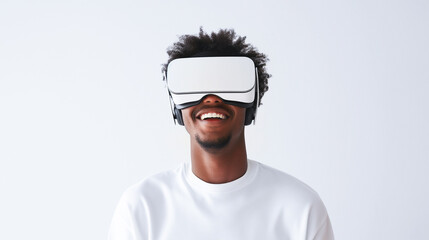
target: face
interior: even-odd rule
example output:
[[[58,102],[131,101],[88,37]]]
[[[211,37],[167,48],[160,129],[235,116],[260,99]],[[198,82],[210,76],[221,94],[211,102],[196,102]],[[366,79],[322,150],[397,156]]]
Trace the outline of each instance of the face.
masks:
[[[192,142],[197,143],[203,148],[207,150],[212,150],[221,149],[244,138],[244,132],[245,108],[238,107],[223,103],[221,99],[214,95],[209,95],[198,105],[192,107],[186,108],[182,110],[182,115],[185,127],[192,139]]]

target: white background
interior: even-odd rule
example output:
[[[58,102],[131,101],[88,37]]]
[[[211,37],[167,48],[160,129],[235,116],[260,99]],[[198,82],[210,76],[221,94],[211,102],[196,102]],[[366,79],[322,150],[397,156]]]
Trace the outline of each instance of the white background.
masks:
[[[160,171],[173,168],[189,158],[189,139],[183,127],[173,125],[168,101],[161,74],[161,64],[167,60],[166,49],[182,34],[196,34],[202,25],[208,32],[222,28],[232,28],[271,58],[267,69],[273,75],[255,126],[247,127],[247,144],[249,157],[287,172],[306,182],[318,192],[327,206],[337,239],[360,240],[380,240],[427,239],[429,190],[429,127],[428,98],[429,86],[429,2],[424,0],[294,1],[130,1],[15,1],[1,0],[0,8],[0,239],[10,240],[19,239],[105,239],[112,214],[120,195],[128,186],[145,177]]]

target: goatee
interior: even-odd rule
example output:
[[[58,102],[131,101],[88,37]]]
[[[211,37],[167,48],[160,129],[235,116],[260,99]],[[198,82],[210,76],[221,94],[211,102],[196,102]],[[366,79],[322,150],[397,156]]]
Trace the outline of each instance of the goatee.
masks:
[[[216,150],[221,149],[227,145],[230,141],[231,139],[231,135],[226,136],[212,141],[204,141],[197,135],[196,134],[196,139],[200,146],[206,150]]]

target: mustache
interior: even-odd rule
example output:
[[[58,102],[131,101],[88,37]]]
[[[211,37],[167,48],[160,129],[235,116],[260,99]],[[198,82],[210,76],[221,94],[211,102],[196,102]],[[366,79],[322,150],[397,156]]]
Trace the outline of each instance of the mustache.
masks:
[[[195,107],[195,108],[192,112],[192,117],[195,118],[198,113],[199,112],[206,109],[212,109],[214,108],[221,109],[227,112],[229,116],[231,116],[233,115],[233,111],[225,104],[221,103],[217,104],[209,105],[204,105]]]

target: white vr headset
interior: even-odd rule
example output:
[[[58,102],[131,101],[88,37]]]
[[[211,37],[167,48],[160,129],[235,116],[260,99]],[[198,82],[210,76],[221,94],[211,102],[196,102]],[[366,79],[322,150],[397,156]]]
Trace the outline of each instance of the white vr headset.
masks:
[[[199,104],[206,95],[215,95],[222,99],[223,103],[246,108],[246,114],[245,125],[249,125],[256,118],[256,110],[259,104],[259,88],[258,73],[253,61],[249,57],[235,56],[228,56],[226,57],[193,57],[176,59],[170,62],[167,67],[167,71],[164,76],[166,80],[174,121],[181,125],[184,125],[181,110],[188,107],[194,106]]]

